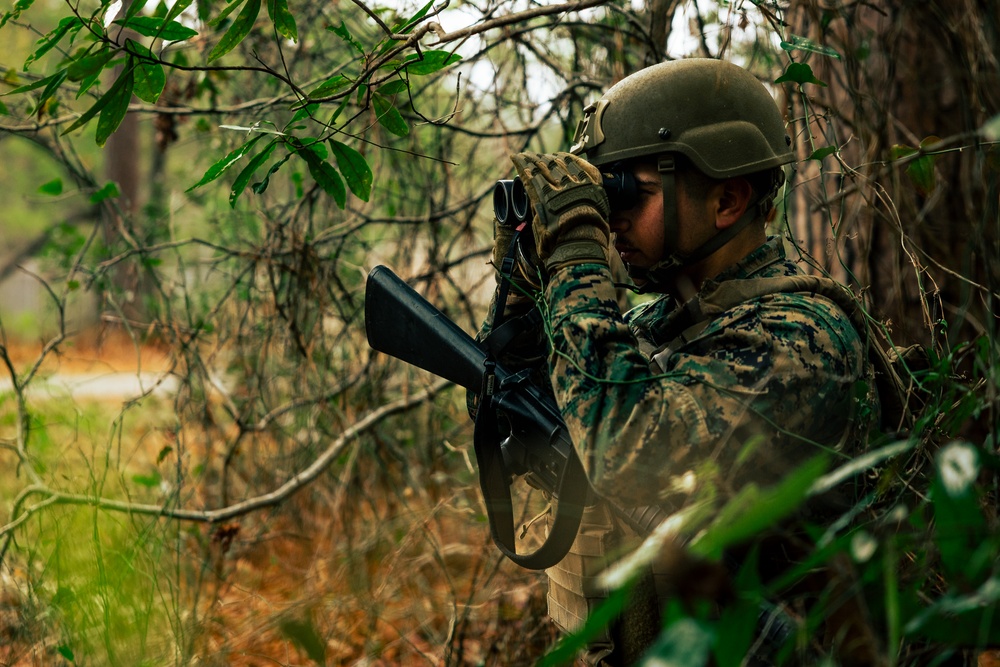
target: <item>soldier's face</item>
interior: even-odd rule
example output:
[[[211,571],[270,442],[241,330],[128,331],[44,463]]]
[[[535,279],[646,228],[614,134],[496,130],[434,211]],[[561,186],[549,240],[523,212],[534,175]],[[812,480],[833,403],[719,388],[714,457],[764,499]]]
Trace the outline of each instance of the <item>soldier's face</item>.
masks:
[[[660,175],[653,163],[637,163],[632,170],[636,180],[639,194],[637,202],[631,209],[612,211],[610,218],[611,231],[615,234],[614,243],[615,249],[628,267],[648,268],[654,265],[663,257],[664,246],[663,199]]]

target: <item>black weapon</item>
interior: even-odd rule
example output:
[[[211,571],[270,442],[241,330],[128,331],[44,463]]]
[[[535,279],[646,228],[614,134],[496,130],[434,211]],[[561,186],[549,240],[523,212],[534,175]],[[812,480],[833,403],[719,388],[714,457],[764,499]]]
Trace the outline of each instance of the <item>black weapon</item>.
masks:
[[[493,540],[505,555],[522,567],[541,570],[560,562],[575,539],[590,488],[585,472],[573,446],[555,402],[529,381],[527,372],[512,373],[494,363],[475,340],[387,268],[379,265],[368,275],[365,300],[366,331],[370,347],[449,380],[483,397],[476,426],[476,455],[480,471],[480,480]],[[557,499],[552,525],[545,541],[532,553],[518,554],[515,547],[515,520],[510,488],[513,476],[531,474],[532,483]]]

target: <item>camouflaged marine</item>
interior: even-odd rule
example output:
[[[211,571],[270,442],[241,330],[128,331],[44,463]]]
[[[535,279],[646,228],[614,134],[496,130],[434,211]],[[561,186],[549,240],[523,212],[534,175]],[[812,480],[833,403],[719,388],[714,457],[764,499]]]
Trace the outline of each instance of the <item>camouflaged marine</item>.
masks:
[[[547,378],[597,496],[570,554],[549,572],[549,614],[564,631],[578,628],[602,597],[595,575],[631,536],[608,507],[656,506],[674,512],[707,485],[734,490],[749,482],[773,484],[794,467],[822,451],[847,457],[862,443],[879,410],[866,343],[849,293],[831,281],[807,276],[785,256],[781,239],[766,237],[765,227],[792,154],[781,117],[768,91],[744,69],[718,60],[692,59],[659,64],[627,77],[586,109],[570,153],[513,155],[512,160],[532,202],[534,246],[522,255],[507,313],[514,317],[537,305],[541,324],[506,349],[504,363],[535,366]],[[660,627],[656,614],[669,591],[663,586],[658,601],[596,639],[584,659],[588,664],[627,665],[640,656]],[[636,285],[658,297],[623,315],[612,270],[620,258]],[[637,191],[630,201],[612,208],[601,185],[601,172],[626,172],[634,179]],[[510,232],[498,229],[494,257],[498,266],[510,243]],[[535,276],[544,284],[533,300],[517,293],[537,283]]]

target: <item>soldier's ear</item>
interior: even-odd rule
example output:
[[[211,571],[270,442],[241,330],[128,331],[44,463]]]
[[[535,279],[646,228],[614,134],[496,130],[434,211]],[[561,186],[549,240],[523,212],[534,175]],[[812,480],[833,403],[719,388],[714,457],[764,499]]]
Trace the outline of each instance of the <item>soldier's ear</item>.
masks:
[[[723,181],[716,208],[716,228],[722,230],[731,226],[742,217],[750,203],[753,196],[753,190],[749,182],[743,177],[734,177]]]

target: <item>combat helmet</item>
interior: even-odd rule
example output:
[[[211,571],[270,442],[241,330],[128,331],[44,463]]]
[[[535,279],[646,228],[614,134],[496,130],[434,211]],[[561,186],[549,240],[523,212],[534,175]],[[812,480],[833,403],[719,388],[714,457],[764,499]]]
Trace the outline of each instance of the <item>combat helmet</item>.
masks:
[[[726,243],[757,216],[758,206],[771,193],[761,193],[758,201],[739,222],[716,235],[703,246],[684,256],[676,252],[677,220],[675,201],[675,155],[683,155],[698,169],[709,177],[721,179],[767,171],[791,162],[794,158],[783,120],[771,95],[761,82],[743,68],[728,62],[709,58],[692,58],[661,63],[632,74],[608,90],[600,100],[587,106],[579,123],[571,152],[585,155],[587,160],[600,168],[608,168],[615,163],[639,157],[656,157],[663,184],[665,239],[664,260],[650,271],[649,279],[654,271],[662,278],[682,267],[703,259]]]

